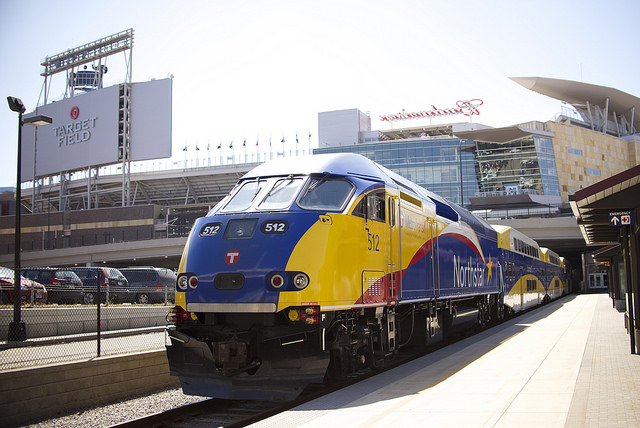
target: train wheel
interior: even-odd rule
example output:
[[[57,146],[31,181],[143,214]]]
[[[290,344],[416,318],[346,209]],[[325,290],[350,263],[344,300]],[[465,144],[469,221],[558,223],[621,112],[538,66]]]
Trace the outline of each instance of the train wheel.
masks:
[[[382,362],[377,360],[376,354],[374,350],[374,344],[372,338],[369,338],[368,343],[368,348],[369,346],[368,352],[364,355],[365,359],[364,365],[374,370],[378,368]]]
[[[494,320],[499,321],[497,322],[504,320],[506,311],[504,305],[500,303],[500,298],[501,297],[497,296],[496,297],[492,299],[491,306],[491,318]]]
[[[439,311],[438,315],[439,319],[439,323],[442,328],[443,338],[447,338],[450,334],[453,321],[453,315],[446,309]]]
[[[482,302],[477,305],[478,313],[478,327],[484,327],[488,325],[492,317],[492,312],[493,306],[491,302],[485,303],[487,302]]]
[[[496,320],[499,321],[500,321],[504,320],[505,316],[505,308],[503,304],[497,303],[496,306]]]
[[[342,353],[339,349],[331,349],[330,361],[325,374],[324,378],[324,382],[329,385],[335,385],[344,380],[345,379],[345,375],[341,357]]]

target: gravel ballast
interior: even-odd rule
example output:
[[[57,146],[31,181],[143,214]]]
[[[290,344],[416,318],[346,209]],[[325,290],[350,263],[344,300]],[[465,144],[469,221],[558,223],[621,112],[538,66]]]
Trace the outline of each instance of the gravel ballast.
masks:
[[[175,388],[157,392],[146,396],[132,398],[127,400],[93,408],[85,408],[71,413],[46,420],[42,420],[27,426],[32,427],[63,427],[68,428],[107,427],[134,419],[154,414],[177,407],[206,399],[207,397],[185,395],[180,388]]]

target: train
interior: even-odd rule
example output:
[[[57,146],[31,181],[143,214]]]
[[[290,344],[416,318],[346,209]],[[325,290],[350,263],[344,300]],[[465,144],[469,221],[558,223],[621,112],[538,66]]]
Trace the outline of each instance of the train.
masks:
[[[478,327],[566,294],[569,290],[569,266],[562,257],[509,226],[492,226],[483,219],[359,154],[320,154],[292,159],[280,158],[260,165],[241,177],[230,193],[205,215],[194,222],[180,261],[176,283],[175,306],[169,310],[167,354],[171,375],[178,376],[184,393],[218,398],[281,401],[293,400],[310,384],[339,381],[361,370],[380,367],[396,357],[404,346],[427,346],[449,336],[463,319]]]

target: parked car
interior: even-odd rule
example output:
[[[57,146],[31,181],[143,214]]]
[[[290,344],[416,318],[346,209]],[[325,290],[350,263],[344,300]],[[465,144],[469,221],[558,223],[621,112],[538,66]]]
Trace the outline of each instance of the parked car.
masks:
[[[118,269],[107,267],[74,267],[69,268],[83,280],[84,304],[93,304],[97,302],[97,280],[98,272],[100,272],[102,281],[100,287],[101,302],[107,302],[107,294],[110,302],[132,302],[135,296],[129,292],[127,279]]]
[[[119,269],[128,280],[130,293],[135,294],[135,302],[141,304],[155,303],[174,302],[175,294],[176,273],[170,269],[165,268],[147,267],[132,267]]]
[[[29,303],[47,303],[47,291],[45,286],[35,281],[25,278],[21,275],[20,293],[22,302]],[[14,303],[14,270],[4,267],[0,267],[0,304]]]
[[[22,271],[24,277],[38,282],[46,286],[48,293],[48,301],[51,303],[65,304],[70,303],[82,303],[84,296],[82,289],[82,282],[78,276],[73,272],[69,270],[61,268],[24,268]]]

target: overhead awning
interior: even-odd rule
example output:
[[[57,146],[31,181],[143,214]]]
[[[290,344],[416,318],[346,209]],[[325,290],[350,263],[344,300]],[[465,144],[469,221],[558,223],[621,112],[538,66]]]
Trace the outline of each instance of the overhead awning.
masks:
[[[610,260],[616,256],[622,251],[622,246],[618,243],[613,244],[609,244],[604,247],[592,252],[592,256],[595,261],[600,262],[606,262]]]
[[[501,192],[496,192],[482,196],[470,197],[469,200],[471,205],[471,209],[511,209],[537,207],[549,207],[558,205],[562,202],[560,196],[550,196],[530,194],[516,194],[510,195],[503,191]]]
[[[620,235],[620,227],[611,226],[609,222],[609,214],[613,212],[626,211],[635,211],[636,216],[640,207],[640,164],[634,167],[575,192],[569,196],[569,201],[583,236],[587,245],[602,243],[613,243],[618,242]]]

